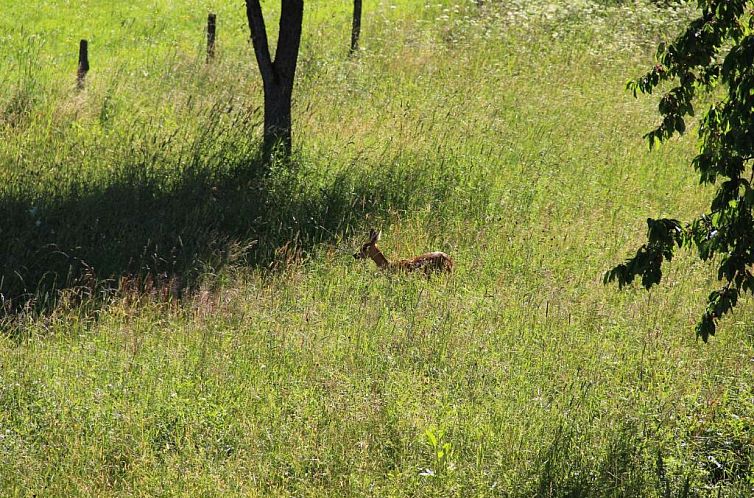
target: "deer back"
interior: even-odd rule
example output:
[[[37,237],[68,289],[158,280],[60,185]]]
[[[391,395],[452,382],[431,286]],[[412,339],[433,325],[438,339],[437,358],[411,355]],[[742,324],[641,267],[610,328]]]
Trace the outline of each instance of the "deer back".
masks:
[[[442,252],[430,252],[413,258],[398,260],[390,266],[403,271],[408,271],[423,270],[426,274],[434,271],[441,272],[451,272],[453,268],[453,260],[446,254]]]

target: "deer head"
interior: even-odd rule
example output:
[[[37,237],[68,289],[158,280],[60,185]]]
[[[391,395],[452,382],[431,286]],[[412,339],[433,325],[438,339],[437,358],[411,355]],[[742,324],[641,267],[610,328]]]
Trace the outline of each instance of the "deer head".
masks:
[[[362,245],[359,251],[353,254],[354,259],[364,259],[373,255],[376,248],[376,244],[380,237],[381,233],[371,228],[368,241]]]

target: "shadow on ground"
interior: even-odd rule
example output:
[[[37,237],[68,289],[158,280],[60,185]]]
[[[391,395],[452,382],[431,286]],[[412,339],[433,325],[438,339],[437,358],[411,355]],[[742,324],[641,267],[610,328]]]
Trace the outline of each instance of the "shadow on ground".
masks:
[[[230,263],[270,268],[307,253],[318,244],[332,242],[349,235],[368,215],[381,216],[390,211],[408,209],[422,202],[442,199],[452,192],[453,179],[420,174],[398,166],[346,169],[329,177],[314,178],[316,170],[295,160],[266,167],[258,159],[219,168],[189,168],[169,180],[140,166],[126,168],[105,181],[79,183],[59,194],[19,193],[0,196],[0,254],[4,254],[0,267],[0,290],[3,302],[2,314],[7,318],[26,312],[44,312],[53,308],[64,291],[90,299],[127,285],[138,288],[160,288],[176,297],[195,287],[201,277]]]

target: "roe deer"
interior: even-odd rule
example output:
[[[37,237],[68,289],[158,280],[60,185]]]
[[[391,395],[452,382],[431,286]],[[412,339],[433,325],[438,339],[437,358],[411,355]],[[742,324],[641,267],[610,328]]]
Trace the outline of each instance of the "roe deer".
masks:
[[[361,250],[353,254],[354,258],[359,259],[371,258],[381,270],[393,270],[410,272],[416,270],[421,269],[427,274],[433,271],[442,272],[451,272],[453,268],[453,261],[448,255],[442,252],[432,252],[420,255],[411,259],[403,259],[391,262],[383,254],[377,247],[376,243],[380,238],[380,233],[372,229],[370,232],[369,241],[362,245]]]

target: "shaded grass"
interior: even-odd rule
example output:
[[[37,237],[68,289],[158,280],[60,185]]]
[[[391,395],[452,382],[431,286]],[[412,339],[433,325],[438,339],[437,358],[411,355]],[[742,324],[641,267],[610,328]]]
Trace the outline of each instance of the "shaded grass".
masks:
[[[209,165],[200,157],[208,152],[200,147],[193,148],[194,160],[170,180],[144,163],[128,164],[111,178],[91,185],[86,182],[62,185],[60,194],[6,196],[0,206],[8,236],[4,238],[1,290],[8,313],[26,309],[41,311],[53,309],[60,291],[79,287],[84,293],[103,292],[134,279],[139,289],[144,282],[175,297],[196,288],[198,279],[227,265],[252,264],[267,268],[302,260],[318,243],[334,243],[350,235],[366,215],[384,217],[390,212],[403,212],[421,206],[441,205],[449,196],[448,185],[458,184],[454,169],[439,171],[414,169],[407,176],[399,158],[377,168],[346,169],[324,178],[305,163],[292,159],[269,167],[256,158],[256,144],[245,148],[233,143],[224,148],[222,157],[210,156]],[[486,207],[486,188],[470,185],[476,197],[475,204]],[[228,157],[229,147],[238,155]],[[401,190],[394,189],[395,182],[403,185]],[[218,141],[210,139],[213,149]]]

